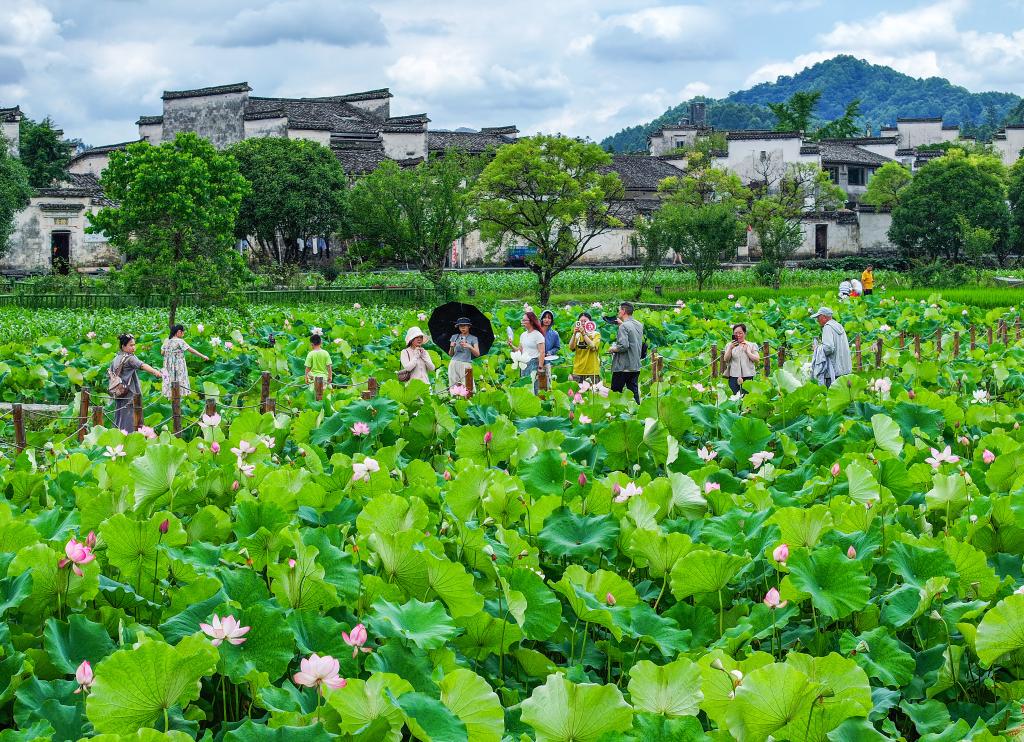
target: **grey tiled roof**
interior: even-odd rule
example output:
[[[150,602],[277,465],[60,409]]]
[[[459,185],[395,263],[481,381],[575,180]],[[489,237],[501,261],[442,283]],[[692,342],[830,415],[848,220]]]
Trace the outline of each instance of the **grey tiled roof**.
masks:
[[[69,164],[98,154],[106,154],[114,151],[126,149],[130,145],[144,140],[137,139],[130,141],[93,147],[78,154],[70,159]]]
[[[51,198],[90,198],[93,205],[113,205],[112,201],[105,197],[97,177],[91,174],[82,174],[66,173],[62,180],[52,187],[36,189],[35,195]]]
[[[787,139],[800,138],[804,135],[798,131],[751,130],[744,130],[740,131],[732,131],[726,133],[726,140],[736,140]]]
[[[380,131],[382,120],[336,97],[328,98],[302,98],[298,99],[253,97],[248,98],[244,116],[246,120],[286,117],[290,128],[327,130],[332,132],[365,133],[372,133]]]
[[[392,117],[385,120],[383,124],[383,131],[391,133],[421,133],[427,131],[427,125],[430,120],[425,113],[406,116]]]
[[[663,203],[661,199],[655,198],[641,198],[637,199],[626,199],[610,202],[610,214],[622,221],[626,227],[632,227],[639,216],[650,217]]]
[[[136,125],[148,125],[159,124],[163,123],[163,115],[152,115],[148,116],[144,115],[137,120]]]
[[[190,90],[164,91],[162,98],[164,100],[179,99],[184,98],[247,92],[252,91],[246,82],[195,89]]]
[[[505,134],[478,132],[466,132],[437,130],[427,132],[427,146],[429,152],[443,152],[450,149],[457,149],[472,154],[479,154],[516,141]]]
[[[810,143],[808,144],[803,144],[800,149],[800,155],[810,155],[819,154],[821,150],[818,144]]]
[[[849,164],[869,166],[880,166],[890,161],[890,158],[880,155],[852,144],[840,141],[831,140],[819,142],[822,165],[833,164]]]
[[[337,100],[349,102],[356,101],[360,101],[386,99],[393,97],[388,88],[382,88],[373,90],[354,93],[339,96],[335,96]]]
[[[656,191],[659,183],[667,177],[683,175],[683,171],[660,159],[646,155],[620,155],[612,155],[613,160],[612,165],[601,168],[603,172],[617,172],[626,191]]]
[[[389,159],[381,148],[372,149],[368,148],[345,148],[332,146],[332,151],[341,164],[347,175],[356,176],[368,174],[378,167],[384,161]],[[424,158],[410,158],[395,161],[402,167],[409,167],[414,166],[422,162]]]
[[[19,106],[15,106],[10,108],[0,108],[0,122],[14,122],[20,120],[23,116]]]
[[[480,133],[484,134],[503,135],[514,135],[519,133],[518,128],[514,125],[507,125],[509,126],[489,127],[481,127]]]
[[[960,128],[958,124],[943,124],[942,127],[943,130],[959,130],[959,127]]]
[[[926,122],[933,123],[937,122],[941,123],[943,119],[940,115],[939,117],[897,117],[897,123],[922,123]]]
[[[859,146],[864,145],[883,145],[898,144],[898,136],[886,137],[882,136],[856,137],[840,139],[824,139],[818,140],[822,143],[842,143],[855,145]]]

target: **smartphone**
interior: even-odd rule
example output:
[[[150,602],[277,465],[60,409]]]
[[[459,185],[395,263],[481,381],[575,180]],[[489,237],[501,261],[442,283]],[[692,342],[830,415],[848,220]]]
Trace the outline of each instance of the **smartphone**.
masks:
[[[509,341],[513,341],[514,339],[514,331],[511,327],[507,327],[507,336]]]

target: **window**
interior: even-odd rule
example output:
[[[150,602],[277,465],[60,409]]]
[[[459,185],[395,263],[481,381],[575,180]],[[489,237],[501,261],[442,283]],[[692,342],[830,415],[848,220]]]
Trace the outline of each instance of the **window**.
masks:
[[[761,149],[759,158],[761,162],[765,162],[768,159],[767,152]]]
[[[866,185],[866,169],[862,167],[854,167],[850,166],[848,170],[848,184],[851,186],[862,186]]]
[[[839,167],[828,167],[826,169],[829,177],[834,184],[839,182]]]

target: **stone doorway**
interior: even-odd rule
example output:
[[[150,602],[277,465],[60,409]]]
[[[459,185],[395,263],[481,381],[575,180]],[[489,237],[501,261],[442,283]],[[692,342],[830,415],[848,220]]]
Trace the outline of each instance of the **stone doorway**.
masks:
[[[51,271],[56,274],[67,275],[70,271],[70,242],[71,234],[67,231],[51,233]]]

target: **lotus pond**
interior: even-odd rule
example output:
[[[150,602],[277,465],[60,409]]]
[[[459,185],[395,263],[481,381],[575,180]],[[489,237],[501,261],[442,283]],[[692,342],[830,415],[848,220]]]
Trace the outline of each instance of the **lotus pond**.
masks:
[[[129,435],[97,425],[78,443],[73,415],[82,386],[101,389],[117,331],[135,331],[143,359],[158,366],[161,313],[4,315],[0,350],[0,396],[7,401],[68,401],[68,411],[35,421],[22,454],[13,450],[9,415],[0,422],[0,740],[382,740],[590,742],[621,740],[1012,740],[1024,731],[1024,474],[1018,466],[1024,443],[1024,348],[986,335],[1010,311],[887,298],[843,306],[836,317],[864,342],[863,370],[826,390],[806,379],[807,344],[818,333],[803,299],[756,304],[738,298],[640,313],[650,343],[665,359],[660,382],[642,372],[643,401],[569,383],[564,364],[551,391],[538,399],[499,349],[478,362],[476,393],[469,398],[393,379],[405,327],[426,322],[417,312],[371,308],[217,311],[188,315],[190,342],[213,359],[190,364],[193,388],[217,404],[212,416],[195,395],[184,400],[184,434],[175,438],[156,386],[145,381],[145,429]],[[750,340],[788,346],[784,364],[750,382],[740,400],[708,368],[710,344],[724,345],[732,321],[746,321]],[[323,327],[339,384],[320,401],[299,380],[308,332]],[[259,413],[260,373],[270,371],[276,412]],[[518,323],[517,306],[492,309],[497,334]],[[362,398],[371,375],[381,383],[377,396]],[[882,339],[881,366],[868,346]],[[923,336],[919,360],[910,338]]]

